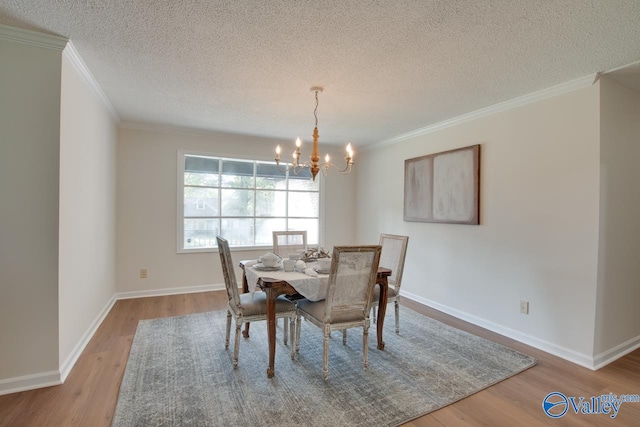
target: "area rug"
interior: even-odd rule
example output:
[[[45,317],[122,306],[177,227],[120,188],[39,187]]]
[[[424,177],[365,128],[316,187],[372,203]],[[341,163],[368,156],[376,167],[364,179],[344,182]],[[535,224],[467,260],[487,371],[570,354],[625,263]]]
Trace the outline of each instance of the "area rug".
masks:
[[[308,322],[302,321],[300,353],[291,361],[289,348],[283,344],[282,321],[277,330],[275,377],[267,379],[268,351],[265,321],[251,324],[251,337],[240,342],[239,365],[235,370],[232,365],[233,332],[229,350],[224,349],[226,313],[219,311],[183,316],[139,321],[122,382],[112,426],[385,426],[396,426],[459,400],[512,376],[534,365],[533,358],[487,340],[451,327],[402,307],[400,335],[395,334],[393,316],[388,316],[384,331],[385,351],[377,351],[375,324],[369,330],[369,368],[365,371],[362,364],[362,329],[349,329],[347,345],[342,345],[342,333],[334,332],[330,342],[329,380],[324,382],[322,372],[322,331]]]

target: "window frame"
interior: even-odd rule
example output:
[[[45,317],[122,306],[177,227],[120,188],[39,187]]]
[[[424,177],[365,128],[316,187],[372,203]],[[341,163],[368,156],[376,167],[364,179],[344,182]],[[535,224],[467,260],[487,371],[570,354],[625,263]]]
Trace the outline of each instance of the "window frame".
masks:
[[[187,248],[183,247],[184,241],[184,193],[185,185],[184,181],[185,165],[185,156],[202,156],[231,161],[248,161],[254,163],[254,171],[256,163],[275,163],[273,159],[258,158],[257,156],[233,155],[199,151],[195,150],[187,150],[179,149],[177,152],[177,187],[176,210],[177,214],[176,229],[176,251],[178,254],[199,253],[218,252],[218,247],[197,248]],[[324,186],[318,176],[318,196],[319,200],[318,205],[318,246],[322,246],[324,239]],[[267,245],[241,246],[229,247],[233,251],[252,251],[272,248],[272,244]],[[253,216],[242,217],[242,218],[261,219],[265,217],[256,216],[255,211]],[[254,181],[254,186],[249,189],[254,192],[262,190],[256,187]],[[219,181],[217,187],[210,187],[213,188],[225,189]],[[210,218],[223,219],[222,212],[219,212],[219,216]],[[287,189],[278,191],[284,191],[288,194],[290,190],[287,181]],[[285,218],[290,219],[287,211]],[[294,219],[305,218],[299,217],[290,217]],[[295,189],[291,192],[297,192]],[[231,216],[227,218],[236,218]]]

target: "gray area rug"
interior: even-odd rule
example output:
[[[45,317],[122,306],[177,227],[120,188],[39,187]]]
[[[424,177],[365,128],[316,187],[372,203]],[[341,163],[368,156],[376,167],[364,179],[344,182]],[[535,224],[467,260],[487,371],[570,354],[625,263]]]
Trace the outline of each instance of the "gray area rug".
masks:
[[[384,333],[385,351],[376,350],[375,324],[369,330],[369,369],[365,371],[362,365],[362,329],[349,329],[347,346],[343,346],[341,332],[334,332],[330,342],[329,381],[325,382],[322,375],[322,331],[311,323],[303,321],[300,351],[293,362],[282,338],[281,320],[277,329],[276,374],[271,380],[265,375],[268,362],[266,322],[252,323],[250,339],[241,338],[238,369],[232,368],[233,330],[229,350],[224,349],[225,311],[219,311],[176,317],[140,321],[132,345],[112,425],[119,426],[395,426],[457,401],[535,365],[535,359],[495,343],[459,330],[401,307],[401,335],[395,335],[393,315],[387,316]]]

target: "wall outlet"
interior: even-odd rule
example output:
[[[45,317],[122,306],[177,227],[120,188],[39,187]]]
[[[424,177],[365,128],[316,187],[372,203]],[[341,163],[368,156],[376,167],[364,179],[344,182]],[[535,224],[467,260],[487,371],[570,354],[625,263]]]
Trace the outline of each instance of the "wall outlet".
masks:
[[[525,314],[529,314],[529,302],[527,301],[520,301],[520,313]]]
[[[147,269],[141,269],[140,272],[140,278],[146,279],[148,275],[148,273]]]

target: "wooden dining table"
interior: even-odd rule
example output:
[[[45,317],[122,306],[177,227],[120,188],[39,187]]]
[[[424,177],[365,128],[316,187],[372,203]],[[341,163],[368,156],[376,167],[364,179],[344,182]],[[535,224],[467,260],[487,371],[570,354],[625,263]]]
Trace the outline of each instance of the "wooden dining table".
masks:
[[[267,369],[267,375],[270,379],[275,373],[276,327],[276,315],[275,306],[277,297],[282,294],[289,295],[298,295],[298,292],[291,284],[284,280],[268,277],[270,272],[263,272],[258,279],[257,286],[266,293],[267,305],[266,309],[268,342],[269,352],[269,365]],[[384,351],[383,331],[384,321],[388,297],[388,277],[392,274],[392,270],[384,267],[379,267],[377,274],[376,283],[379,287],[380,291],[378,310],[376,322],[377,330],[377,348]],[[243,270],[243,292],[250,292],[245,269],[250,267],[246,264],[250,262],[249,261],[240,261],[240,266]],[[247,323],[243,332],[244,337],[249,337],[249,324]]]

